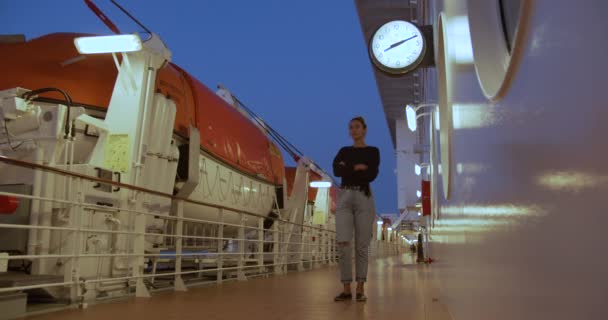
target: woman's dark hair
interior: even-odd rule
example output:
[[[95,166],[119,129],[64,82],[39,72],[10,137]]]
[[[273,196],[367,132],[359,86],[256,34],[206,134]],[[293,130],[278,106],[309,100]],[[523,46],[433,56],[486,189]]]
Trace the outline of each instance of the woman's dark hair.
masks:
[[[355,117],[350,120],[350,122],[357,121],[361,123],[364,129],[367,129],[367,126],[363,117],[359,116]]]

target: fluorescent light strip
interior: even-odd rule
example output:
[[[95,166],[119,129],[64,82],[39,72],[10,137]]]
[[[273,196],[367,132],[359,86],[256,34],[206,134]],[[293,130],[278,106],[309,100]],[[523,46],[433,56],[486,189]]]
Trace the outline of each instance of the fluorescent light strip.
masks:
[[[313,188],[328,188],[332,186],[332,183],[328,181],[313,181],[308,185]]]
[[[138,35],[132,34],[127,34],[123,35],[99,36],[74,38],[74,43],[79,53],[84,54],[97,54],[104,53],[127,52],[132,52],[142,50],[142,43]]]

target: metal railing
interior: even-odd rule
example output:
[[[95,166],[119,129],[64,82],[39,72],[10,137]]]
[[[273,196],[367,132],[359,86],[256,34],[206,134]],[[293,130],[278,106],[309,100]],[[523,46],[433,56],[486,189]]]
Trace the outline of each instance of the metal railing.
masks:
[[[127,184],[85,175],[25,161],[0,156],[0,164],[4,164],[3,170],[10,170],[12,166],[37,170],[66,179],[74,192],[65,192],[63,197],[48,197],[1,191],[0,195],[16,197],[51,207],[51,217],[40,217],[47,221],[46,225],[0,223],[0,230],[32,230],[49,234],[45,238],[54,240],[33,250],[0,258],[11,261],[31,261],[30,274],[54,274],[60,281],[0,288],[0,293],[46,288],[66,297],[73,304],[99,299],[99,292],[106,296],[134,295],[141,297],[149,296],[151,289],[170,288],[180,291],[187,290],[186,284],[220,282],[230,279],[246,280],[248,276],[281,274],[294,269],[299,271],[337,263],[334,226],[316,226],[309,223],[298,223],[245,211],[236,212],[239,223],[224,222],[225,214],[235,215],[235,209],[180,197]],[[131,191],[125,206],[101,205],[84,196],[85,184],[91,181]],[[173,209],[169,215],[160,215],[144,209],[141,202],[145,194],[171,199]],[[216,209],[217,219],[209,220],[184,217],[184,203]],[[378,257],[400,253],[399,244],[373,240],[372,247],[373,255]],[[146,230],[147,218],[162,222],[162,228]],[[106,214],[106,224],[92,223],[95,213]],[[257,219],[257,225],[246,224],[246,219]],[[273,222],[271,228],[263,224],[271,218]]]

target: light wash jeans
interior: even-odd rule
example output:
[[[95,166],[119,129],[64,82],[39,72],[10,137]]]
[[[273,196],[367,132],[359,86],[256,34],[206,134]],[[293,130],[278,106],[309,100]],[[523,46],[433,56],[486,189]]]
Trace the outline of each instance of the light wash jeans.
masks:
[[[352,273],[353,231],[354,233],[356,277],[356,282],[364,282],[367,280],[369,244],[373,236],[373,225],[375,218],[375,207],[373,195],[366,196],[363,191],[346,189],[340,189],[338,196],[336,216],[336,227],[341,278],[342,283],[352,283]]]

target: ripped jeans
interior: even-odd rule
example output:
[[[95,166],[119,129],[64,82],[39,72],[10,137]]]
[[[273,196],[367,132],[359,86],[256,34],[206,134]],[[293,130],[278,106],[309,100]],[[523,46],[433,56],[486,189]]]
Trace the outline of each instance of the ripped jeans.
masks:
[[[353,233],[354,233],[356,277],[356,282],[365,282],[367,279],[369,246],[373,235],[373,225],[375,218],[375,207],[373,195],[366,196],[363,191],[347,189],[339,189],[336,217],[336,227],[339,258],[339,265],[342,283],[352,283],[352,271]]]

